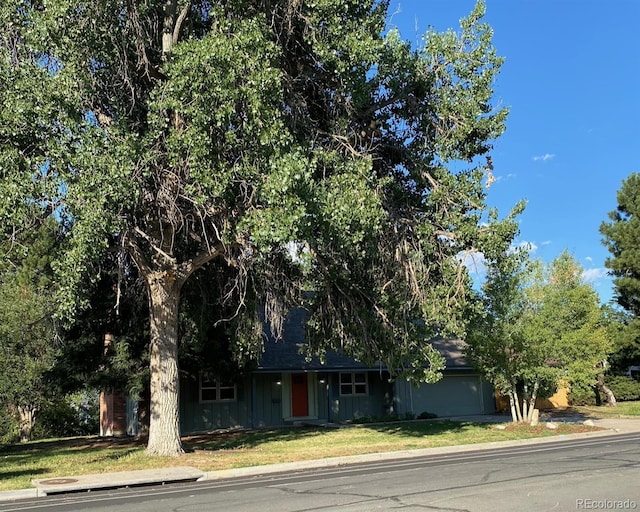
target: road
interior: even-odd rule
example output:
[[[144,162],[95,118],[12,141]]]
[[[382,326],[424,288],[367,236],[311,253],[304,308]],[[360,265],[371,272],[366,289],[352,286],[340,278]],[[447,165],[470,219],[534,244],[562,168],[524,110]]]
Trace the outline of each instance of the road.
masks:
[[[198,483],[46,497],[22,502],[0,504],[0,512],[19,511],[62,512],[89,511],[129,512],[198,512],[215,511],[254,512],[280,512],[337,510],[351,512],[379,510],[424,511],[510,511],[640,510],[640,434],[636,433],[500,449],[362,464],[287,474],[202,482]]]

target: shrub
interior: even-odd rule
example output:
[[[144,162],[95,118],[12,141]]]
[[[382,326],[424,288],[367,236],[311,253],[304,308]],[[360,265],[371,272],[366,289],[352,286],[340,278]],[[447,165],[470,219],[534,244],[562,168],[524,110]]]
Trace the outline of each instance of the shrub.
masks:
[[[567,396],[569,404],[574,405],[597,405],[597,396],[594,388],[590,387],[584,387],[576,385],[572,385],[570,391]]]
[[[19,423],[14,414],[10,411],[8,407],[0,406],[0,444],[9,444],[18,442],[19,438]]]
[[[627,376],[610,376],[605,379],[606,384],[614,394],[617,401],[631,401],[640,400],[640,382],[637,381]]]
[[[433,419],[438,417],[437,414],[432,413],[427,411],[423,411],[418,417],[418,419]]]
[[[37,416],[32,435],[32,439],[39,439],[55,437],[67,437],[97,434],[99,430],[99,406],[97,393],[92,391],[82,391],[50,402]]]

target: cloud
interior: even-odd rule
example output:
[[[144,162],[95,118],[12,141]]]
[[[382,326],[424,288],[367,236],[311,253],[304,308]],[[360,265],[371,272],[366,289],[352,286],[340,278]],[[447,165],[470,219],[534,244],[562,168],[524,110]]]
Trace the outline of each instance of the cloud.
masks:
[[[459,254],[460,261],[468,270],[471,275],[483,276],[487,274],[486,273],[485,257],[483,253],[476,251],[472,252],[466,252]]]
[[[551,154],[547,153],[543,155],[534,156],[533,159],[533,161],[541,161],[545,162],[554,158],[555,156],[555,154]]]
[[[584,259],[587,261],[592,262],[593,260],[593,258],[589,256],[588,256]]]
[[[582,279],[586,282],[592,283],[597,281],[608,276],[606,268],[593,268],[591,269],[584,269],[582,273]]]

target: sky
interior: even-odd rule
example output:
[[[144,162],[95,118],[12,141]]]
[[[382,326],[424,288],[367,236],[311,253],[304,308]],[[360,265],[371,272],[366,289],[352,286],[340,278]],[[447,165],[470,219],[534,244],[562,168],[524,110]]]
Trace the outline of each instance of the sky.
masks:
[[[510,108],[505,133],[495,141],[492,156],[496,180],[488,191],[487,203],[499,209],[502,218],[519,200],[527,200],[527,206],[520,218],[520,232],[516,244],[531,244],[533,257],[549,263],[565,249],[584,267],[584,278],[598,292],[603,303],[610,302],[614,291],[604,262],[611,255],[602,243],[599,228],[617,206],[616,195],[623,182],[631,173],[640,172],[640,141],[638,127],[640,120],[640,0],[486,0],[486,20],[494,30],[493,44],[505,61],[494,87],[494,103]],[[475,5],[475,0],[391,0],[388,25],[399,30],[403,39],[419,47],[426,29],[459,31],[459,20],[469,14]]]

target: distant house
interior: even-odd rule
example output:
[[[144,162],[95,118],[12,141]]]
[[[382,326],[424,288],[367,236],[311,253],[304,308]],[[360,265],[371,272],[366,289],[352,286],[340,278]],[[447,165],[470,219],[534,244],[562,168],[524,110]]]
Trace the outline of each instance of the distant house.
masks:
[[[303,318],[294,311],[285,324],[283,340],[277,342],[272,338],[266,339],[262,358],[258,365],[234,381],[226,381],[205,370],[195,378],[184,378],[181,383],[181,429],[184,434],[221,428],[279,426],[304,422],[343,422],[362,417],[381,417],[385,415],[429,412],[441,416],[484,414],[496,412],[492,384],[482,381],[478,373],[464,359],[462,342],[453,340],[434,340],[433,344],[447,360],[443,378],[435,384],[422,384],[416,387],[404,380],[391,380],[389,372],[384,367],[372,368],[336,353],[327,353],[325,365],[316,359],[306,361],[299,348],[305,343]]]

